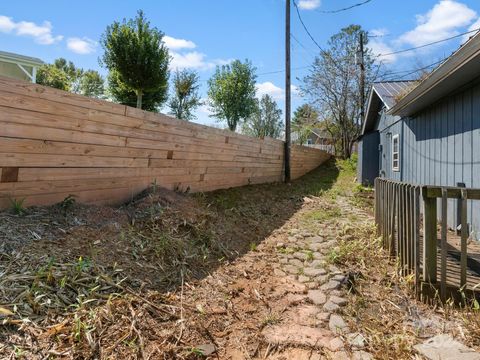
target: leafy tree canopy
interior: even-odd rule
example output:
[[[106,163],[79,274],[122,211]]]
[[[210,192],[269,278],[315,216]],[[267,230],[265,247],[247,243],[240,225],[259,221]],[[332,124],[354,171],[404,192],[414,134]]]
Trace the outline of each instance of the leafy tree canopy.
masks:
[[[80,80],[79,89],[80,87],[80,93],[85,96],[96,98],[102,98],[104,94],[104,79],[97,71],[93,70],[89,70],[84,72]]]
[[[180,71],[176,70],[173,81],[173,94],[169,103],[170,113],[178,119],[191,120],[195,118],[193,112],[197,107],[201,105],[201,100],[198,94],[199,84],[199,77],[197,73],[193,71],[184,70]]]
[[[110,71],[107,77],[107,95],[114,101],[121,104],[133,107],[136,107],[137,103],[137,96],[136,92],[123,83],[120,79],[117,71]],[[147,111],[158,112],[161,105],[164,104],[167,99],[167,93],[162,89],[158,91],[145,92],[142,97],[142,109]]]
[[[319,120],[318,112],[309,104],[303,104],[297,108],[294,112],[292,122],[292,129],[296,136],[295,143],[302,145],[306,143],[309,136],[313,127]]]
[[[281,136],[283,129],[283,123],[281,118],[282,112],[278,107],[276,102],[268,95],[266,94],[258,101],[257,99],[257,108],[250,118],[246,120],[243,126],[243,132],[248,135],[260,138],[269,137],[274,138],[278,138]]]
[[[208,83],[209,87],[208,94],[210,107],[213,113],[213,117],[226,121],[228,126],[231,131],[235,131],[237,125],[240,121],[248,119],[256,110],[255,88],[256,80],[255,69],[247,59],[244,63],[238,60],[234,60],[230,65],[217,66],[216,71]]]
[[[62,90],[67,91],[71,91],[71,83],[70,79],[66,73],[52,64],[45,64],[38,68],[36,79],[36,83],[41,85],[48,86]]]
[[[359,46],[360,35],[363,31],[359,25],[350,25],[331,37],[328,44],[328,48],[320,53],[315,59],[310,74],[303,79],[302,92],[308,96],[314,106],[320,110],[322,116],[322,120],[326,120],[327,130],[335,141],[337,154],[348,159],[351,154],[353,144],[359,135],[361,127],[361,105],[360,66],[356,62],[356,53]],[[365,69],[365,82],[368,84],[375,80],[378,73],[379,65],[375,63],[375,58],[368,46],[368,37],[364,36],[365,55],[363,64]],[[363,99],[367,98],[368,89],[365,87]]]
[[[102,58],[103,63],[110,72],[115,71],[117,80],[130,90],[135,92],[137,99],[137,107],[142,108],[143,95],[147,93],[155,93],[160,101],[157,106],[161,105],[167,99],[169,74],[168,67],[170,59],[168,50],[163,42],[163,33],[156,28],[150,26],[144,15],[143,11],[138,11],[137,16],[133,19],[128,20],[124,19],[123,22],[115,22],[107,28],[102,37],[101,42],[105,52]]]

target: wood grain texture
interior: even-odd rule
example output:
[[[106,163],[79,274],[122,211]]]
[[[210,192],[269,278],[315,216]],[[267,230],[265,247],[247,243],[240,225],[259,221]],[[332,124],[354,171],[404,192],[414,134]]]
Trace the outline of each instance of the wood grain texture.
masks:
[[[284,141],[269,138],[259,139],[177,119],[169,116],[145,111],[16,80],[0,76],[0,208],[8,207],[12,198],[25,199],[26,206],[55,204],[71,194],[80,202],[99,204],[117,204],[127,201],[155,182],[158,186],[186,191],[204,191],[269,182],[282,182],[283,174]],[[292,178],[297,178],[314,169],[329,159],[330,155],[320,150],[292,145]]]

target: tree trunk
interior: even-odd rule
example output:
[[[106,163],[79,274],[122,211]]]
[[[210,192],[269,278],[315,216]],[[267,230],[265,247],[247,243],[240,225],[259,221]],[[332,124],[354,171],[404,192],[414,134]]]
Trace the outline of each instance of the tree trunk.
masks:
[[[142,90],[137,90],[137,105],[136,107],[140,109],[142,108],[142,100],[143,94]]]

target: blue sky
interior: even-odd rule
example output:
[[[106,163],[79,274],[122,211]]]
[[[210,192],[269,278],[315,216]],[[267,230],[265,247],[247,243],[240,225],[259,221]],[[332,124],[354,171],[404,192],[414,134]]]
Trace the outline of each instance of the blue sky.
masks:
[[[284,0],[152,0],[122,1],[105,0],[99,1],[85,0],[75,5],[68,1],[52,0],[39,1],[25,0],[20,3],[13,1],[2,1],[0,5],[0,50],[38,57],[49,63],[58,57],[65,57],[81,67],[95,69],[105,74],[98,61],[102,53],[98,41],[106,26],[114,21],[135,16],[137,9],[143,9],[151,23],[167,34],[166,42],[173,56],[173,67],[185,67],[197,70],[202,81],[201,96],[206,97],[206,82],[217,64],[222,64],[234,59],[250,59],[257,68],[258,94],[270,93],[283,109],[284,73],[263,74],[284,69]],[[480,0],[372,0],[368,4],[337,14],[326,14],[321,12],[345,7],[363,0],[297,0],[305,23],[314,37],[321,46],[325,46],[330,36],[352,23],[358,24],[371,33],[380,36],[371,39],[371,47],[379,55],[428,43],[459,34],[470,29],[480,28]],[[381,57],[384,67],[393,71],[413,69],[428,65],[448,55],[459,46],[464,39],[460,38],[414,52],[390,56]],[[309,66],[318,50],[302,28],[292,6],[292,33],[301,45],[292,39],[292,68]],[[305,101],[297,91],[298,79],[306,75],[309,69],[293,70],[292,76],[294,86],[293,109]],[[197,111],[197,122],[212,125],[216,120],[209,118],[207,106]]]

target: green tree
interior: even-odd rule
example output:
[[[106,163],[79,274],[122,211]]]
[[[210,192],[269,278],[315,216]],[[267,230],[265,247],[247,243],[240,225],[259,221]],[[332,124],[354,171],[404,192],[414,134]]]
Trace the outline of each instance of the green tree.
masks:
[[[243,127],[243,132],[248,135],[260,138],[268,137],[275,138],[279,138],[282,133],[283,127],[283,123],[281,119],[282,111],[277,107],[277,103],[268,95],[266,94],[258,101],[257,99],[257,108],[250,118],[245,121]]]
[[[302,145],[306,143],[309,136],[313,127],[318,121],[319,116],[317,112],[311,105],[307,104],[303,104],[297,108],[294,112],[292,122],[292,131],[296,133],[296,138],[295,143]]]
[[[230,65],[217,66],[216,71],[208,83],[209,87],[208,93],[209,101],[213,116],[226,121],[228,126],[231,131],[235,131],[237,125],[240,121],[248,119],[256,110],[255,87],[256,80],[255,69],[247,59],[244,63],[238,60],[234,60]]]
[[[350,158],[352,151],[352,147],[361,130],[361,107],[360,66],[355,62],[360,35],[363,30],[359,25],[350,25],[331,37],[328,44],[328,48],[320,53],[315,59],[310,74],[303,79],[302,92],[310,98],[313,105],[320,110],[323,120],[328,120],[326,128],[334,140],[336,149],[339,155],[345,158]],[[368,36],[364,36],[365,55],[364,60],[365,75],[367,84],[373,82],[377,76],[379,65],[375,63],[375,59],[368,47]],[[365,88],[364,99],[367,98],[368,89]]]
[[[198,95],[199,83],[199,75],[195,72],[186,70],[180,71],[176,70],[173,81],[174,89],[173,95],[169,103],[170,113],[179,119],[188,120],[195,118],[193,112],[197,107],[201,105],[201,101]]]
[[[66,91],[71,91],[71,82],[67,74],[62,70],[58,68],[52,64],[45,64],[38,68],[36,79],[36,83],[42,85],[51,87]]]
[[[102,37],[101,42],[105,52],[102,59],[103,63],[109,71],[117,71],[118,80],[137,95],[136,108],[142,108],[142,99],[145,93],[154,92],[158,95],[163,94],[157,107],[167,100],[168,92],[168,67],[170,59],[168,50],[163,42],[163,33],[154,27],[150,27],[150,23],[145,18],[143,11],[139,11],[135,19],[125,20],[121,23],[115,22],[107,28]]]
[[[136,92],[123,83],[120,79],[117,71],[110,71],[107,77],[107,89],[106,91],[109,97],[116,102],[127,106],[136,107],[137,101],[137,96]],[[142,109],[147,111],[158,112],[160,107],[166,100],[166,95],[162,88],[160,91],[145,92],[142,97]]]
[[[104,79],[97,71],[93,70],[89,70],[84,72],[80,80],[79,89],[81,94],[85,96],[96,98],[102,98],[104,94]]]
[[[54,60],[54,66],[58,69],[64,72],[67,76],[69,80],[70,86],[70,91],[74,93],[80,93],[80,83],[84,72],[82,68],[77,68],[72,61],[68,61],[64,58],[58,58]]]

